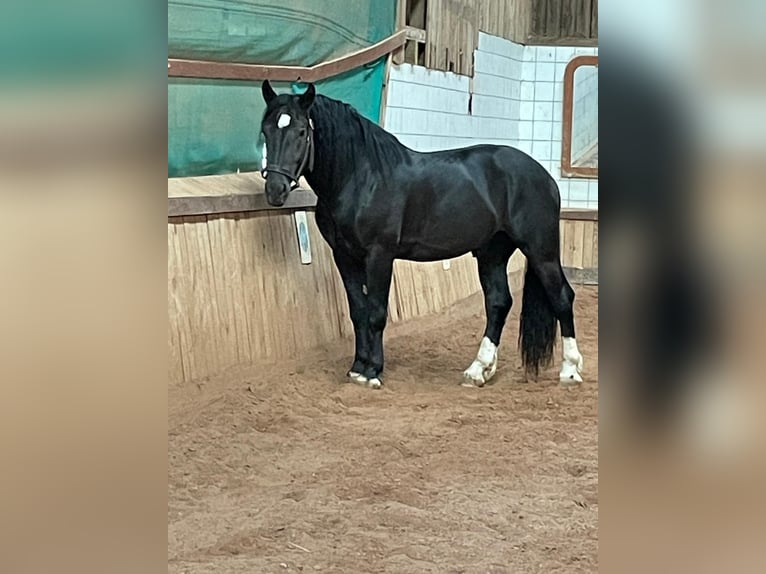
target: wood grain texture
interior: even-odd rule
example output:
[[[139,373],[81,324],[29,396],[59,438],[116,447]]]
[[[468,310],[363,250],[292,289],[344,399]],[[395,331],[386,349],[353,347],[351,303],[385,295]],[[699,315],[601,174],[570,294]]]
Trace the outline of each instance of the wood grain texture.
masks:
[[[596,46],[598,38],[596,0],[428,0],[425,27],[427,40],[425,57],[426,67],[468,75],[473,75],[473,52],[477,48],[479,31],[514,41],[519,44]]]
[[[216,216],[208,215],[168,218],[168,358],[170,384],[180,384],[202,379],[237,365],[277,361],[353,334],[344,290],[328,247],[320,235],[312,212],[307,213],[313,258],[311,265],[301,265],[292,214],[280,212],[254,212]],[[396,261],[389,300],[389,319],[396,322],[444,311],[451,305],[481,290],[475,260],[470,254],[451,260],[449,269],[445,270],[441,262],[427,263]],[[573,220],[561,220],[562,261],[566,267],[598,267],[598,222],[591,219]],[[522,288],[525,258],[517,251],[507,265],[511,290],[517,292]]]

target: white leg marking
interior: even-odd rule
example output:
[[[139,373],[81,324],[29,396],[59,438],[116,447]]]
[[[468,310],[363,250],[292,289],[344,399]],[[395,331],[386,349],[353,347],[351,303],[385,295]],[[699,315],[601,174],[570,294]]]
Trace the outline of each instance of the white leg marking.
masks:
[[[464,379],[463,386],[476,386],[481,387],[494,376],[497,366],[497,346],[492,343],[487,337],[483,337],[482,341],[476,358],[464,372]]]
[[[563,356],[562,367],[560,373],[560,382],[566,384],[581,383],[583,380],[580,374],[583,368],[583,358],[578,349],[575,338],[567,337],[563,337]]]
[[[351,382],[364,386],[366,386],[375,389],[379,389],[382,387],[382,383],[379,378],[368,379],[368,378],[361,374],[353,371],[349,371],[348,376]]]
[[[279,117],[278,116],[277,127],[281,129],[288,126],[291,122],[291,116],[285,113],[281,113]]]
[[[368,379],[367,385],[371,388],[374,389],[379,389],[382,387],[382,383],[379,378]]]

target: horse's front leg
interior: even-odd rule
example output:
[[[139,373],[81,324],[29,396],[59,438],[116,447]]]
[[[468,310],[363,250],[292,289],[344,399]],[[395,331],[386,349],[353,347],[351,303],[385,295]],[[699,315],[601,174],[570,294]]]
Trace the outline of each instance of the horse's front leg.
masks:
[[[380,250],[372,250],[366,258],[366,277],[367,302],[369,329],[369,359],[367,367],[363,374],[370,387],[379,388],[382,384],[380,379],[384,365],[383,334],[387,320],[389,295],[393,268],[393,257]]]
[[[353,325],[355,336],[355,352],[353,364],[347,375],[353,382],[364,383],[368,382],[363,376],[369,363],[369,337],[367,299],[365,291],[366,274],[364,263],[354,259],[342,250],[334,249],[333,253],[334,259],[342,279],[346,291],[350,316]]]

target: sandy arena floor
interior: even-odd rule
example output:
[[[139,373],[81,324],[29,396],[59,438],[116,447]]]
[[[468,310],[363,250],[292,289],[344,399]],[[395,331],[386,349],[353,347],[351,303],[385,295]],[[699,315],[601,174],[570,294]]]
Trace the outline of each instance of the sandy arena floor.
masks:
[[[516,346],[520,295],[516,298],[500,349],[499,368],[492,385],[481,389],[462,388],[461,374],[476,354],[484,325],[482,296],[476,295],[440,315],[392,326],[387,330],[385,388],[379,392],[342,382],[353,348],[348,340],[287,363],[239,370],[202,384],[169,389],[169,572],[196,574],[319,572],[348,573],[481,573],[596,572],[598,547],[597,320],[598,292],[596,287],[578,287],[575,306],[579,347],[585,358],[585,384],[569,389],[558,386],[559,347],[555,364],[536,382],[524,383]]]

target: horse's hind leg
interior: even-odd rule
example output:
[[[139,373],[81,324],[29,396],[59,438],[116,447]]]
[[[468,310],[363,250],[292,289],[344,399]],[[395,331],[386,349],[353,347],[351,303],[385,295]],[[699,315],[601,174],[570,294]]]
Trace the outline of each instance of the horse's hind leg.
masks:
[[[559,321],[563,345],[563,358],[560,379],[562,383],[576,383],[583,382],[580,373],[583,367],[583,358],[578,349],[575,336],[575,332],[573,308],[575,293],[566,278],[558,258],[550,260],[540,260],[531,256],[529,263],[546,292],[554,314]]]
[[[483,338],[476,358],[464,373],[464,386],[482,386],[494,376],[497,366],[497,350],[506,319],[512,305],[512,299],[508,285],[507,268],[508,261],[515,248],[508,237],[503,234],[497,234],[488,245],[475,252],[477,260],[480,280],[485,300],[486,326]]]

